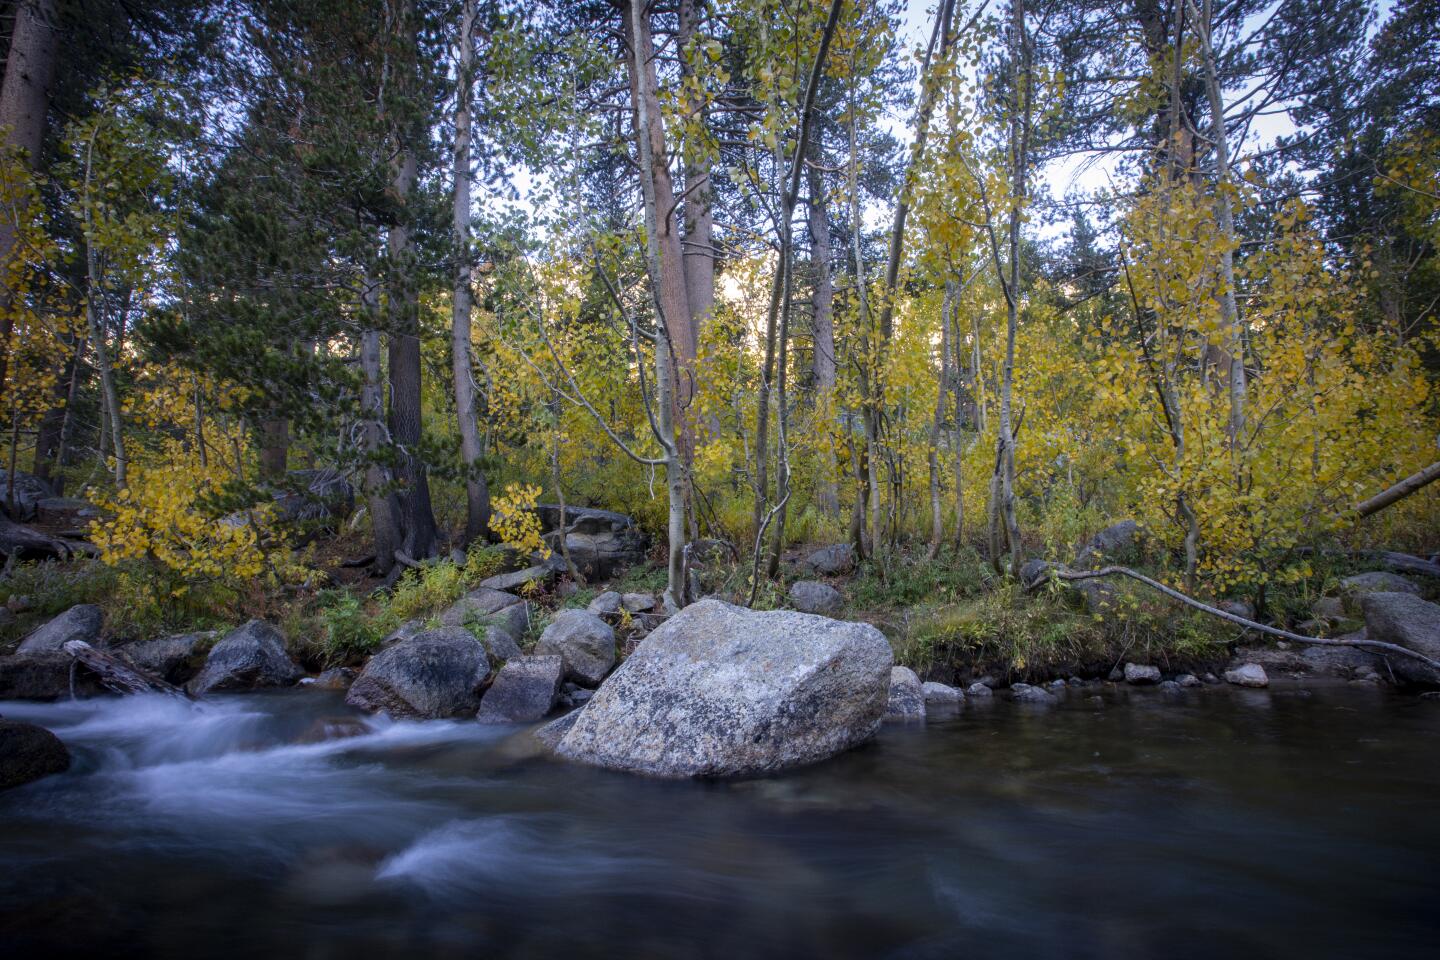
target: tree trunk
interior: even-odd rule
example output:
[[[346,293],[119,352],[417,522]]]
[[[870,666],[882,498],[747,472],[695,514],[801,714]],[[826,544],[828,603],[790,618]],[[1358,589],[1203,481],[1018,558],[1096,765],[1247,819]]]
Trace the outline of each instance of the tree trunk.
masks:
[[[86,313],[88,334],[95,353],[97,370],[101,380],[103,402],[112,437],[113,450],[116,463],[114,475],[117,488],[122,489],[126,486],[128,464],[117,390],[108,352],[105,329],[98,302],[103,295],[98,256],[92,241],[85,241],[87,274]],[[84,193],[83,202],[85,234],[88,239],[95,236],[91,195],[95,140],[102,120],[96,119],[86,150],[83,186]]]
[[[811,299],[813,347],[812,365],[817,415],[824,418],[820,425],[828,432],[834,427],[830,420],[833,415],[834,394],[837,378],[834,331],[831,239],[824,186],[818,172],[812,168],[808,172],[808,197],[809,229],[812,246],[811,260],[814,273]],[[834,451],[827,445],[823,448],[821,468],[824,474],[818,481],[816,495],[817,504],[823,512],[832,517],[840,515]]]
[[[687,192],[684,203],[685,231],[683,245],[684,254],[683,261],[692,333],[697,344],[704,323],[713,311],[715,296],[715,263],[713,201],[710,164],[691,159],[684,168],[684,183]],[[682,52],[690,45],[698,26],[698,0],[679,0],[677,41]],[[682,79],[688,79],[693,72],[687,60],[682,57],[681,64]],[[701,116],[701,124],[706,123],[706,118]]]
[[[56,0],[24,0],[16,5],[9,49],[0,90],[0,130],[4,130],[4,147],[22,150],[31,171],[41,170],[50,93],[55,73],[59,38],[56,23]],[[0,288],[0,385],[6,380],[13,327],[13,312],[9,309],[10,291]],[[0,276],[7,275],[16,240],[14,225],[0,223]]]
[[[262,421],[260,426],[261,438],[259,467],[261,480],[278,480],[284,477],[287,471],[290,440],[289,421],[281,416]]]
[[[933,559],[938,553],[944,537],[939,451],[939,445],[944,418],[946,393],[950,380],[950,351],[951,321],[957,284],[952,280],[947,280],[941,310],[942,322],[937,396],[927,452],[931,514],[931,538],[926,559]],[[959,396],[958,383],[955,392]]]
[[[393,480],[387,463],[390,451],[384,412],[385,385],[382,373],[382,348],[377,284],[368,280],[361,300],[370,326],[361,334],[361,358],[362,382],[360,402],[362,421],[362,442],[367,463],[364,484],[371,521],[377,572],[382,576],[389,575],[395,563],[395,554],[401,545],[398,501],[393,490]]]
[[[454,148],[453,237],[455,256],[452,302],[451,352],[457,417],[465,475],[467,510],[462,545],[486,536],[490,513],[489,492],[480,462],[482,450],[477,418],[472,357],[472,328],[470,182],[471,104],[474,73],[474,35],[477,12],[475,0],[462,0]]]

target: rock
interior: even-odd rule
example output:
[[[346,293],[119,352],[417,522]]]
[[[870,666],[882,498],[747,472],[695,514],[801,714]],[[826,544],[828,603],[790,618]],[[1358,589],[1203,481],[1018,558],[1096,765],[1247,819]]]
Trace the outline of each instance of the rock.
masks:
[[[1440,661],[1440,607],[1408,592],[1372,592],[1361,598],[1368,639],[1391,643]],[[1397,678],[1409,683],[1440,685],[1440,672],[1413,658],[1380,653]]]
[[[557,752],[564,757],[608,768],[667,777],[724,777],[761,775],[822,760],[866,741],[877,731],[889,699],[892,653],[888,641],[875,627],[789,611],[753,611],[708,598],[690,605],[656,629],[603,685],[558,743]]]
[[[94,518],[100,516],[100,510],[91,502],[81,498],[55,496],[42,499],[36,502],[36,509],[39,516],[49,519],[73,518],[77,520]]]
[[[559,582],[555,589],[556,595],[562,599],[567,599],[573,596],[579,592],[580,588],[579,584],[570,579],[566,579]]]
[[[1243,600],[1221,600],[1214,605],[1219,609],[1236,616],[1253,621],[1255,617],[1255,611],[1253,606],[1250,602]]]
[[[621,607],[626,611],[632,614],[647,612],[654,610],[657,604],[654,594],[636,592],[623,594],[621,598]]]
[[[381,640],[381,647],[383,648],[413,637],[424,631],[424,622],[418,618],[406,621],[401,624],[393,631]]]
[[[535,565],[523,569],[490,577],[480,582],[479,587],[500,591],[513,592],[518,591],[533,583],[543,586],[552,583],[557,573],[547,565]]]
[[[198,694],[262,687],[287,687],[298,682],[304,674],[286,652],[284,639],[276,628],[262,620],[252,620],[228,634],[211,649],[200,672],[189,684],[190,692]]]
[[[1067,685],[1066,681],[1062,679],[1054,679],[1046,685],[1051,691],[1057,691],[1065,689]]]
[[[829,615],[839,612],[843,605],[843,596],[836,590],[827,584],[817,581],[802,580],[794,583],[789,590],[791,604],[796,610],[806,613]]]
[[[348,692],[345,702],[368,711],[382,711],[394,718],[434,719],[475,715],[480,705],[479,689],[490,671],[484,646],[464,628],[450,627],[426,632],[382,650],[369,661]]]
[[[1158,689],[1163,693],[1170,694],[1178,694],[1182,689],[1179,683],[1173,680],[1165,680],[1158,685]]]
[[[615,591],[606,591],[593,598],[587,607],[588,612],[601,617],[618,616],[622,607],[622,595]]]
[[[45,653],[40,654],[0,656],[0,700],[33,700],[50,701],[70,698],[71,693],[71,667],[75,660],[66,653]],[[89,670],[79,669],[75,672],[74,691],[78,698],[99,695],[103,690]]]
[[[563,684],[559,699],[560,705],[569,708],[582,706],[592,698],[595,691],[569,682]]]
[[[114,648],[112,652],[136,668],[178,686],[188,683],[202,668],[206,659],[205,652],[217,636],[216,630],[179,634],[147,640],[127,643]]]
[[[1043,688],[1023,683],[1018,683],[1011,686],[1011,699],[1017,702],[1044,705],[1053,705],[1059,702],[1056,696]]]
[[[1198,687],[1202,685],[1202,681],[1193,674],[1185,673],[1178,676],[1176,680],[1181,687],[1190,688]]]
[[[1049,578],[1054,573],[1066,570],[1065,565],[1041,559],[1032,559],[1027,561],[1022,565],[1020,573],[1020,580],[1023,587],[1032,588]]]
[[[907,667],[896,666],[891,668],[889,692],[885,714],[885,719],[907,722],[914,721],[924,721],[926,714],[926,697],[918,676]]]
[[[103,614],[99,607],[89,604],[81,604],[72,607],[34,630],[23,640],[16,650],[16,654],[33,654],[62,652],[65,643],[74,640],[81,640],[95,647],[102,646],[99,636],[103,625]]]
[[[969,686],[966,690],[966,695],[972,698],[988,698],[994,695],[991,687],[982,682],[977,681]]]
[[[1119,602],[1119,594],[1115,587],[1105,581],[1097,579],[1066,581],[1073,595],[1079,598],[1081,607],[1089,613],[1107,618],[1118,610]]]
[[[14,504],[13,519],[20,521],[30,520],[35,516],[40,502],[57,495],[49,483],[34,475],[16,470],[14,486]],[[8,470],[0,469],[0,509],[10,514],[10,483]]]
[[[813,552],[804,560],[802,565],[817,574],[828,576],[838,575],[850,572],[855,566],[854,550],[851,544],[837,544],[822,548]]]
[[[68,770],[71,762],[69,751],[58,737],[47,729],[33,724],[0,719],[0,789],[7,789],[29,783],[47,776]]]
[[[491,661],[508,661],[522,656],[522,651],[513,635],[501,627],[493,625],[489,625],[480,630],[477,638],[481,643]]]
[[[482,698],[476,720],[487,723],[510,722],[528,723],[541,720],[554,708],[560,689],[564,666],[560,656],[522,656],[506,663]]]
[[[1077,551],[1075,562],[1076,568],[1087,569],[1097,567],[1106,562],[1129,563],[1138,557],[1141,532],[1138,524],[1132,520],[1123,520],[1101,530]]]
[[[1393,573],[1381,571],[1373,571],[1353,575],[1342,579],[1339,584],[1342,595],[1354,602],[1365,594],[1376,592],[1404,593],[1419,596],[1422,592],[1419,586],[1406,577]]]
[[[583,709],[576,709],[546,724],[534,732],[535,738],[551,750],[555,751],[580,717]]]
[[[483,586],[469,592],[454,604],[441,613],[439,619],[442,626],[476,628],[483,626],[497,626],[516,637],[520,637],[529,629],[530,619],[529,603],[512,594]]]
[[[539,655],[559,656],[563,659],[566,678],[578,684],[597,686],[616,662],[615,634],[612,628],[598,617],[588,611],[562,610],[541,635],[533,651]]]
[[[1312,608],[1312,616],[1318,620],[1335,622],[1345,618],[1346,613],[1343,601],[1336,597],[1322,597],[1317,600]]]
[[[321,672],[316,678],[306,678],[310,681],[307,685],[320,689],[341,691],[350,689],[358,675],[358,671],[349,667],[334,667]]]
[[[1124,672],[1121,667],[1117,666],[1110,670],[1106,678],[1108,682],[1116,683],[1123,682],[1125,678]]]
[[[1123,677],[1126,683],[1135,685],[1156,684],[1161,680],[1161,672],[1158,667],[1127,662],[1124,666]]]
[[[366,735],[372,732],[370,727],[362,720],[355,717],[322,717],[316,719],[311,725],[295,742],[302,744],[310,744],[350,738]]]
[[[1201,678],[1204,683],[1213,685],[1218,684],[1222,681],[1213,673],[1207,672]]]
[[[922,689],[927,713],[936,710],[952,710],[959,707],[964,702],[964,694],[956,688],[943,683],[929,681],[922,684]]]
[[[1240,686],[1256,688],[1261,688],[1269,686],[1269,679],[1264,669],[1261,665],[1253,663],[1245,663],[1233,669],[1226,670],[1224,676],[1227,683]]]
[[[562,536],[571,560],[586,577],[593,580],[609,578],[621,569],[644,561],[649,546],[648,539],[630,516],[604,510],[567,506],[562,520],[559,505],[541,504],[536,508],[546,533],[545,539],[556,555],[561,555],[560,543]]]
[[[1300,653],[1301,660],[1309,670],[1343,679],[1353,679],[1374,674],[1378,676],[1377,667],[1381,665],[1380,660],[1375,654],[1365,648],[1350,646],[1328,646],[1314,645],[1305,647]],[[1363,630],[1356,634],[1348,635],[1338,639],[1363,639],[1366,635]]]

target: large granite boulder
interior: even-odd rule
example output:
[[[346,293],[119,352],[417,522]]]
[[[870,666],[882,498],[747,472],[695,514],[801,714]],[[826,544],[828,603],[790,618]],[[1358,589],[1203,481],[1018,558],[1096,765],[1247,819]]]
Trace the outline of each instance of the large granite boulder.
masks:
[[[1423,592],[1415,582],[1398,574],[1382,571],[1372,571],[1356,574],[1342,579],[1339,583],[1342,603],[1350,609],[1358,611],[1364,596],[1370,593],[1381,592],[1405,593],[1419,596]]]
[[[527,602],[512,594],[486,587],[480,587],[469,592],[440,614],[441,626],[478,628],[488,626],[496,626],[516,637],[521,637],[530,627],[530,608]]]
[[[69,752],[61,740],[45,728],[32,724],[0,719],[0,790],[22,785],[49,775],[63,772],[69,768],[71,760]]]
[[[554,708],[560,691],[564,668],[562,659],[557,656],[529,656],[515,659],[506,663],[482,698],[477,718],[481,722],[535,722],[544,718]]]
[[[1408,592],[1372,592],[1364,595],[1361,600],[1368,639],[1395,644],[1440,662],[1440,607]],[[1429,685],[1440,685],[1440,672],[1420,661],[1404,656],[1374,651],[1385,660],[1397,678],[1405,682]]]
[[[560,611],[542,633],[534,649],[536,655],[557,656],[564,662],[565,678],[579,684],[592,687],[598,685],[616,663],[616,644],[614,631],[610,625],[591,612],[571,609]]]
[[[396,719],[432,719],[473,716],[480,707],[480,688],[491,669],[483,644],[459,626],[424,632],[385,648],[370,660],[347,692],[346,702],[361,709],[384,712]]]
[[[213,630],[167,636],[148,640],[128,642],[113,649],[115,654],[136,668],[178,686],[188,683],[203,666],[206,660],[205,651],[216,635]]]
[[[15,472],[12,511],[10,498],[11,490],[10,476],[7,470],[0,468],[0,510],[10,514],[14,520],[24,521],[32,519],[36,514],[40,501],[56,497],[56,493],[49,483],[34,475],[20,471]]]
[[[843,596],[835,589],[827,584],[817,581],[800,580],[791,585],[790,592],[791,605],[800,612],[826,615],[836,614],[843,606]]]
[[[287,653],[283,637],[275,627],[261,620],[253,620],[230,632],[211,649],[200,672],[189,684],[190,692],[197,694],[267,687],[287,687],[296,684],[304,674]]]
[[[72,667],[76,661],[66,653],[43,653],[6,656],[0,656],[0,700],[31,700],[50,701],[70,698],[72,691]],[[78,697],[94,696],[104,691],[90,670],[81,668],[74,671],[73,692]]]
[[[892,654],[888,641],[875,627],[789,611],[754,611],[708,598],[685,608],[651,633],[580,711],[555,748],[562,757],[609,768],[664,777],[725,777],[760,775],[822,760],[864,742],[878,730],[889,698]]]
[[[1077,550],[1074,566],[1080,569],[1090,569],[1107,562],[1122,563],[1132,562],[1138,557],[1141,537],[1141,528],[1134,520],[1122,520],[1100,531]]]
[[[631,517],[610,511],[566,506],[563,515],[558,505],[542,504],[536,508],[546,532],[545,539],[558,560],[561,554],[561,539],[572,561],[582,574],[592,580],[607,579],[624,568],[644,561],[649,545],[648,539]]]
[[[803,561],[802,566],[821,576],[834,576],[850,572],[855,567],[855,556],[853,546],[847,543],[833,545],[821,548],[813,552]]]
[[[89,604],[81,604],[72,607],[34,630],[24,639],[16,650],[16,654],[34,654],[63,652],[64,644],[72,640],[81,640],[94,647],[101,647],[100,634],[103,623],[103,614],[99,607]]]
[[[885,714],[885,720],[908,722],[923,722],[926,717],[926,697],[920,680],[913,670],[902,666],[894,666],[891,670],[888,699]]]

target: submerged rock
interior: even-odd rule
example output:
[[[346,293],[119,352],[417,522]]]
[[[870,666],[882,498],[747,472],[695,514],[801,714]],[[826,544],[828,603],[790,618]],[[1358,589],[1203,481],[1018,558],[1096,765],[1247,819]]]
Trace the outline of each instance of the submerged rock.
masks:
[[[1011,699],[1017,702],[1040,705],[1053,705],[1059,702],[1058,697],[1043,688],[1023,683],[1015,683],[1010,687]]]
[[[192,693],[199,694],[264,687],[287,687],[298,682],[304,674],[286,652],[284,639],[275,627],[261,620],[253,620],[229,633],[212,648],[201,671],[191,682],[189,688]]]
[[[382,711],[395,718],[435,719],[475,715],[480,705],[479,689],[489,672],[489,664],[483,645],[466,630],[451,627],[422,633],[385,649],[371,659],[349,690],[346,703],[373,712]]]
[[[535,647],[535,654],[561,657],[564,663],[566,679],[588,686],[598,685],[616,662],[616,647],[614,630],[601,619],[588,611],[565,610],[558,613],[550,625],[546,627]]]
[[[889,692],[885,714],[886,719],[906,722],[913,721],[924,721],[926,717],[926,697],[921,682],[913,670],[902,666],[896,666],[891,668]]]
[[[510,722],[526,723],[541,720],[554,708],[560,690],[563,671],[563,660],[557,656],[528,656],[511,660],[501,669],[490,687],[482,697],[476,720],[489,723]]]
[[[889,698],[892,653],[888,641],[872,626],[788,611],[759,612],[707,598],[686,608],[651,633],[580,711],[556,748],[566,758],[609,768],[666,777],[724,777],[758,775],[819,761],[867,740],[877,731]]]
[[[837,590],[825,583],[802,580],[794,583],[791,587],[789,593],[792,606],[799,612],[828,615],[838,612],[843,607],[843,597]]]
[[[1369,639],[1394,644],[1419,653],[1433,660],[1440,661],[1440,607],[1410,593],[1396,592],[1376,592],[1365,595],[1361,602],[1366,624],[1366,633]],[[1376,652],[1386,661],[1396,677],[1406,682],[1421,684],[1440,684],[1440,671],[1410,657]]]
[[[1269,686],[1269,679],[1263,667],[1255,663],[1245,663],[1235,668],[1226,670],[1224,676],[1226,682],[1235,685],[1254,688],[1263,688]]]
[[[1124,666],[1123,676],[1126,683],[1137,685],[1158,684],[1161,679],[1161,672],[1158,667],[1127,662]]]
[[[27,636],[16,649],[17,654],[63,653],[64,644],[72,640],[79,640],[95,647],[101,646],[100,637],[103,621],[103,614],[99,607],[91,604],[81,604],[72,607],[38,627]]]
[[[69,769],[71,758],[68,750],[60,739],[47,729],[33,724],[0,719],[0,789],[16,787]]]

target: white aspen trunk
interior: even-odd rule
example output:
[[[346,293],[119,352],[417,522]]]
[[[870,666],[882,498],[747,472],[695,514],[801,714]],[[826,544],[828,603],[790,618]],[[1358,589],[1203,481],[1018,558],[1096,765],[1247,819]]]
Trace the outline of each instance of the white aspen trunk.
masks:
[[[94,351],[97,370],[101,381],[103,402],[111,436],[116,465],[114,477],[117,488],[124,489],[127,483],[128,464],[118,395],[107,345],[106,333],[100,312],[99,301],[103,294],[98,257],[93,244],[95,234],[91,192],[93,181],[93,156],[96,137],[103,119],[97,117],[87,144],[83,186],[84,194],[83,202],[87,274],[86,313],[88,334]]]

